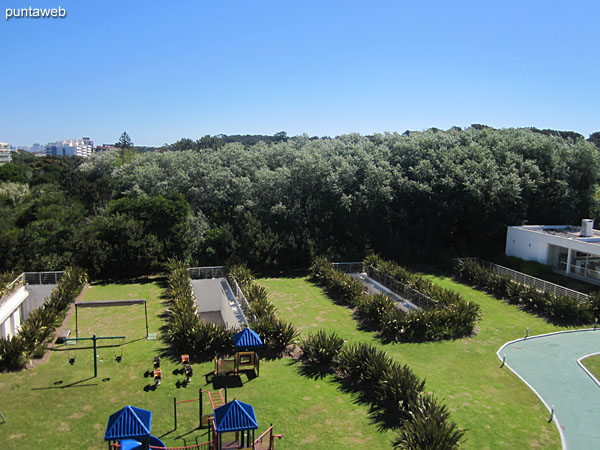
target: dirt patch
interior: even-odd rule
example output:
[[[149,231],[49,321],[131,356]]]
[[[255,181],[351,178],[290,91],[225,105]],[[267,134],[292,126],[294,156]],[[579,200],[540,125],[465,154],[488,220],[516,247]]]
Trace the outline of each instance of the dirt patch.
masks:
[[[302,398],[304,399],[303,400],[307,401],[312,399],[311,398],[311,397],[306,396]]]
[[[301,441],[301,443],[306,444],[308,444],[316,442],[317,438],[317,436],[315,435],[310,435]]]
[[[92,410],[92,406],[88,404],[87,404],[82,407],[82,410],[86,411],[90,411]]]
[[[18,433],[16,434],[11,434],[9,437],[9,439],[13,440],[16,439],[22,439],[26,435],[22,433]]]
[[[84,415],[81,413],[75,413],[73,414],[67,418],[71,419],[81,419]]]
[[[104,426],[105,425],[99,424],[101,423],[97,423],[95,424],[94,425],[94,429],[97,430],[102,430]]]
[[[58,431],[65,432],[69,432],[70,430],[70,426],[69,424],[65,422],[61,422],[59,426],[56,428]]]

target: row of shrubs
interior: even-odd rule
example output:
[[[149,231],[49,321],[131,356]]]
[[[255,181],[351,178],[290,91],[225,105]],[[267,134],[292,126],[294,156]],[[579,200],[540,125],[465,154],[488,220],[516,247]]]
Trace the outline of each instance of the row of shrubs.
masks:
[[[176,354],[188,353],[197,361],[207,361],[218,355],[230,355],[234,353],[233,336],[237,330],[202,321],[199,316],[187,266],[180,260],[168,260],[167,293],[169,304],[167,311],[167,340],[172,351]],[[264,344],[261,355],[267,357],[279,357],[297,336],[296,328],[276,317],[276,307],[268,301],[266,289],[255,282],[251,272],[244,266],[239,265],[228,268],[228,277],[235,278],[252,306],[252,311],[245,311],[247,317],[256,317],[250,321],[251,328],[259,334]]]
[[[87,275],[84,270],[76,267],[67,267],[54,289],[41,307],[35,310],[24,320],[18,333],[10,339],[0,339],[0,369],[16,371],[24,368],[29,357],[41,358],[46,351],[48,343],[53,336],[55,329],[60,326],[70,305],[81,291],[82,287],[87,283]]]
[[[464,300],[458,293],[443,289],[395,264],[376,257],[369,257],[364,265],[376,268],[385,274],[392,277],[398,276],[400,281],[417,290],[423,289],[423,294],[437,301],[437,308],[406,312],[396,306],[396,302],[381,294],[371,295],[365,293],[363,284],[354,278],[333,268],[331,261],[323,257],[316,257],[310,268],[313,278],[323,285],[331,296],[338,301],[342,301],[356,309],[356,316],[364,329],[379,332],[380,337],[387,342],[423,342],[458,338],[471,335],[480,316],[480,309],[478,305]]]
[[[465,431],[459,428],[451,418],[446,406],[441,403],[432,395],[424,393],[425,380],[420,379],[410,368],[395,361],[384,352],[368,344],[362,343],[345,346],[343,339],[334,333],[327,335],[325,331],[320,330],[303,340],[301,345],[303,368],[306,374],[317,375],[334,374],[343,391],[356,394],[359,402],[368,405],[370,417],[383,430],[398,430],[398,434],[392,443],[395,449],[429,449],[450,450],[459,448],[464,438]]]
[[[561,325],[580,325],[591,324],[600,314],[600,294],[596,292],[589,295],[588,300],[578,300],[569,296],[556,295],[552,293],[540,291],[533,287],[519,283],[506,276],[497,274],[481,265],[475,260],[458,260],[455,270],[457,277],[461,280],[475,287],[486,291],[498,298],[519,306],[525,310],[545,318],[554,323]]]
[[[226,355],[234,353],[233,336],[235,330],[230,329],[200,320],[191,284],[191,280],[187,266],[183,261],[170,259],[167,264],[168,269],[166,294],[169,302],[167,310],[167,326],[166,339],[173,353],[177,355],[185,353],[190,355],[194,361],[205,361],[210,360],[216,355]]]
[[[251,327],[260,337],[264,344],[261,354],[267,358],[275,358],[280,356],[288,351],[288,347],[297,339],[298,333],[294,325],[279,318],[277,314],[277,308],[268,298],[268,290],[263,286],[257,283],[251,271],[244,265],[235,265],[227,269],[228,275],[232,277],[237,281],[249,304],[251,311],[244,311]]]

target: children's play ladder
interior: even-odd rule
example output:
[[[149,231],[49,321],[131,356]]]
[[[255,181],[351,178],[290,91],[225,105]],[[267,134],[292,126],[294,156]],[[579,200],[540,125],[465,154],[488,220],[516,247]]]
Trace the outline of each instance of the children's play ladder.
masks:
[[[217,408],[221,406],[225,405],[225,400],[223,396],[223,390],[225,389],[220,389],[217,393],[213,392],[205,391],[208,395],[213,411]]]

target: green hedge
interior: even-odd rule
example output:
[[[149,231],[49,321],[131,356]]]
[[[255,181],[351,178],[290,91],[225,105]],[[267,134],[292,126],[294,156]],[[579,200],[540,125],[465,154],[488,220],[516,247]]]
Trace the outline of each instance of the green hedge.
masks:
[[[456,265],[456,274],[459,279],[475,287],[486,291],[498,298],[519,306],[529,312],[545,318],[553,323],[561,325],[584,325],[593,323],[600,313],[600,293],[592,293],[587,300],[578,300],[572,297],[556,295],[548,292],[542,292],[532,287],[518,283],[507,276],[499,275],[484,267],[474,260],[459,260]]]
[[[19,332],[9,340],[0,339],[0,370],[19,370],[25,367],[27,359],[32,355],[39,356],[43,355],[49,340],[52,338],[54,331],[62,322],[70,305],[81,291],[82,287],[87,283],[87,275],[83,269],[75,267],[67,267],[57,285],[46,300],[43,306],[33,311],[21,325]]]
[[[355,394],[358,402],[368,405],[370,417],[382,430],[399,430],[399,433],[392,443],[395,449],[425,449],[448,450],[458,449],[464,440],[465,431],[459,428],[451,418],[446,407],[440,403],[431,395],[424,392],[425,380],[420,378],[407,366],[398,363],[383,351],[366,343],[359,343],[345,346],[343,339],[334,333],[327,335],[325,331],[320,330],[304,339],[302,346],[304,353],[301,358],[305,376],[323,376],[328,373],[334,373],[342,391]]]
[[[187,265],[178,260],[169,260],[167,264],[168,269],[167,282],[167,295],[169,302],[167,313],[167,330],[166,339],[174,355],[187,354],[195,361],[208,361],[218,355],[229,355],[234,353],[233,335],[236,330],[201,321],[198,314],[195,299],[192,291],[191,282]]]
[[[298,333],[293,324],[281,320],[277,315],[277,309],[273,303],[268,300],[268,292],[266,288],[256,282],[251,270],[242,264],[238,264],[228,269],[228,275],[236,279],[252,310],[246,315],[250,323],[251,328],[260,336],[263,343],[261,354],[268,358],[275,358],[279,357],[287,351],[289,346],[297,339]]]
[[[383,260],[376,256],[371,256],[365,260],[365,265],[392,277],[438,302],[437,307],[429,310],[421,309],[408,313],[396,307],[396,303],[383,295],[369,295],[365,293],[363,283],[340,271],[333,269],[331,261],[322,257],[315,258],[310,269],[314,279],[324,286],[328,293],[335,299],[356,308],[356,315],[364,328],[373,331],[378,331],[381,338],[387,342],[423,342],[458,338],[471,335],[476,324],[480,317],[480,309],[477,304],[465,301],[458,293],[439,287],[428,280],[410,272],[392,262]]]

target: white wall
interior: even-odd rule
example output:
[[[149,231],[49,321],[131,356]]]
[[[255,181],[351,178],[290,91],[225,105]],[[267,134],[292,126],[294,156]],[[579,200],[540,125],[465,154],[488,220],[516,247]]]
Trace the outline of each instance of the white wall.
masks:
[[[21,305],[29,295],[29,294],[23,285],[8,296],[0,305],[0,327],[1,337],[6,339],[14,335],[20,328],[21,323],[20,308]]]
[[[234,328],[239,328],[244,319],[237,307],[233,293],[225,278],[214,278],[216,279],[192,280],[193,291],[196,298],[198,312],[212,312],[219,311],[227,327]]]
[[[207,279],[203,280],[193,280],[193,290],[196,298],[198,311],[201,312],[206,312],[221,311],[221,306],[224,295],[220,284],[219,279]]]
[[[536,261],[543,264],[548,264],[550,245],[546,235],[538,232],[516,227],[508,227],[506,243],[506,255],[510,256],[514,256],[524,260]]]

